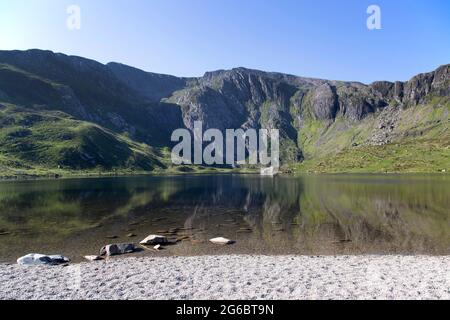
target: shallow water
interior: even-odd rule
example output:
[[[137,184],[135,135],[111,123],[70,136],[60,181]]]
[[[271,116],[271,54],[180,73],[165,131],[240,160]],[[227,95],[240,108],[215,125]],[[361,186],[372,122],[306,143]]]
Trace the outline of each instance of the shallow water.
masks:
[[[446,175],[331,175],[269,178],[252,175],[215,175],[208,176],[138,177],[5,182],[0,182],[0,262],[10,262],[27,253],[63,254],[79,262],[83,255],[95,254],[106,243],[138,242],[150,234],[164,234],[178,242],[161,252],[145,251],[138,254],[165,255],[230,254],[234,253],[332,255],[339,254],[450,254],[450,177]],[[233,246],[218,247],[208,243],[208,238],[224,236],[237,241]]]

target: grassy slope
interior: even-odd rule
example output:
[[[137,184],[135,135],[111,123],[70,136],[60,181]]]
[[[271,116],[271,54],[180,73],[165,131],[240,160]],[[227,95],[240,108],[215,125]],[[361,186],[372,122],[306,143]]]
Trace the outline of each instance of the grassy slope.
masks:
[[[170,162],[170,151],[166,149],[155,149],[143,144],[136,143],[124,136],[116,134],[91,123],[75,120],[63,113],[54,111],[35,111],[18,107],[10,104],[1,103],[0,112],[0,177],[29,176],[80,175],[166,173],[211,173],[230,172],[226,169],[197,167],[173,167]],[[395,142],[381,146],[372,146],[362,143],[369,138],[376,125],[377,115],[370,116],[356,126],[352,126],[343,119],[327,124],[312,120],[305,122],[305,127],[299,135],[306,157],[305,161],[290,168],[293,172],[335,173],[346,172],[427,172],[450,171],[450,134],[448,130],[448,117],[450,104],[446,102],[432,104],[402,111],[397,129],[398,137]],[[358,146],[352,147],[355,142]]]
[[[362,172],[371,173],[398,172],[450,172],[450,133],[448,129],[450,106],[450,100],[441,98],[431,100],[427,105],[414,107],[400,111],[398,121],[393,133],[394,140],[389,144],[378,146],[365,143],[376,130],[378,115],[370,116],[356,126],[352,126],[342,119],[337,119],[335,123],[326,124],[312,120],[306,121],[300,137],[307,160],[300,164],[293,165],[290,169],[295,172],[328,173]]]
[[[92,123],[76,120],[61,112],[53,111],[38,111],[0,102],[0,168],[0,178],[29,177],[80,176],[147,174],[219,173],[238,172],[252,172],[247,170],[190,166],[173,166],[170,159],[170,150],[166,148],[153,148],[145,144],[136,142],[123,135],[117,134]]]
[[[0,113],[0,124],[2,128],[0,132],[0,176],[4,177],[21,176],[32,176],[97,173],[107,171],[117,171],[125,172],[140,171],[144,172],[165,166],[161,161],[162,155],[159,150],[154,149],[144,144],[137,143],[122,135],[114,133],[99,126],[83,121],[78,121],[61,112],[32,110],[1,102]]]
[[[16,101],[6,96],[0,90],[0,177],[72,175],[87,175],[103,173],[125,174],[150,173],[202,173],[229,172],[233,170],[199,167],[173,167],[170,161],[170,153],[168,149],[153,148],[145,144],[133,141],[127,136],[113,132],[100,126],[84,121],[79,121],[60,111],[39,110],[44,105],[53,110],[57,110],[63,102],[56,90],[60,85],[8,65],[0,64],[0,88],[8,88],[9,93],[15,93],[22,98]],[[333,173],[338,172],[425,172],[450,171],[450,134],[448,130],[448,118],[450,110],[450,101],[448,97],[431,99],[427,105],[409,108],[401,111],[393,134],[395,138],[392,143],[381,146],[374,146],[367,143],[371,136],[376,133],[379,114],[370,115],[359,123],[353,123],[340,117],[329,123],[314,120],[311,115],[306,114],[298,139],[305,158],[305,162],[289,166],[288,170],[295,172]],[[295,142],[286,138],[282,143],[282,154],[286,160],[288,155],[296,152]],[[262,107],[262,121],[266,121],[269,103]],[[27,108],[16,106],[26,104]]]

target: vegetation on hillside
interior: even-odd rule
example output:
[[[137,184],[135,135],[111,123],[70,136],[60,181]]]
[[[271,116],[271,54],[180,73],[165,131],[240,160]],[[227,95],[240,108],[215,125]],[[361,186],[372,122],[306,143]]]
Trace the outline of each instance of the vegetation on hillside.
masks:
[[[171,135],[174,130],[183,127],[191,129],[195,121],[202,121],[205,128],[216,128],[220,130],[244,128],[279,128],[282,171],[289,173],[318,172],[450,172],[449,140],[450,84],[450,65],[444,65],[432,72],[418,75],[407,82],[378,82],[368,85],[357,83],[304,78],[288,75],[241,68],[211,72],[202,77],[187,79],[149,73],[123,65],[113,63],[106,65],[88,59],[38,50],[23,51],[0,51],[0,178],[17,177],[116,174],[246,172],[257,170],[249,165],[239,169],[186,166],[173,166],[170,161]]]
[[[365,143],[379,128],[378,114],[367,118],[356,126],[346,126],[345,121],[341,119],[327,126],[320,122],[312,120],[306,123],[306,128],[300,138],[306,157],[304,162],[290,166],[289,171],[300,173],[304,172],[313,173],[346,173],[350,172],[379,173],[396,173],[403,172],[407,173],[424,172],[450,172],[450,140],[449,121],[450,99],[431,99],[428,105],[400,110],[396,126],[390,133],[392,141],[378,145],[372,145]]]

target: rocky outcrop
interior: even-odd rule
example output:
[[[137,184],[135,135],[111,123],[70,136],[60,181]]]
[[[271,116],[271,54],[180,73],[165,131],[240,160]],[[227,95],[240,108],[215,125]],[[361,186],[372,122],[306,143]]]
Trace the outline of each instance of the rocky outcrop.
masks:
[[[303,87],[312,87],[314,82],[308,79],[304,80],[290,76],[269,73],[241,68],[231,70],[206,73],[203,77],[189,83],[187,88],[175,93],[169,101],[182,107],[184,125],[191,130],[195,121],[203,121],[204,129],[215,128],[224,131],[231,128],[236,129],[241,128],[245,129],[276,128],[280,129],[281,148],[285,155],[284,159],[288,158],[293,161],[301,160],[301,153],[297,140],[298,133],[294,127],[294,120],[291,113],[291,99],[299,89],[296,85]]]
[[[312,89],[312,99],[311,103],[313,112],[317,120],[327,120],[334,119],[339,109],[339,105],[338,96],[336,93],[336,89],[329,84],[326,83],[316,88]]]
[[[353,121],[358,121],[371,114],[388,105],[387,101],[383,98],[379,96],[369,88],[361,84],[345,84],[337,89],[340,109],[340,113],[345,117]]]
[[[169,97],[172,93],[185,87],[186,85],[187,79],[180,78],[173,76],[153,73],[142,71],[142,70],[118,63],[108,63],[107,66],[117,78],[128,87],[132,89],[151,103],[156,103],[161,101],[161,99]]]
[[[384,81],[371,84],[370,87],[379,93],[388,102],[394,101],[402,104],[406,106],[416,106],[426,102],[426,98],[431,94],[438,96],[450,96],[450,65],[443,65],[433,72],[420,74],[414,77],[410,80],[406,82],[397,82],[393,83]]]
[[[446,65],[439,67],[434,73],[434,77],[433,81],[432,86],[433,91],[439,96],[449,96],[450,94],[450,65]]]
[[[408,104],[417,105],[423,102],[423,98],[429,94],[432,89],[432,85],[434,78],[434,73],[429,73],[425,74],[421,74],[416,76],[405,84],[404,88],[403,97],[403,102]]]

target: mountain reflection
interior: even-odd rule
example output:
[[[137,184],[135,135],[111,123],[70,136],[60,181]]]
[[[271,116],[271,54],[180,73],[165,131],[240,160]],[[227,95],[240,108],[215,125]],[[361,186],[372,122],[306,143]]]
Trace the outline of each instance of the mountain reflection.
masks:
[[[251,253],[343,254],[384,253],[409,253],[450,254],[449,194],[450,180],[446,175],[396,175],[390,176],[338,175],[265,178],[249,175],[216,175],[204,176],[145,177],[47,181],[5,182],[0,184],[0,235],[0,259],[8,259],[11,250],[22,252],[29,248],[58,250],[58,246],[84,246],[97,245],[104,242],[105,234],[122,233],[133,225],[143,233],[161,231],[177,227],[192,230],[188,236],[206,241],[209,236],[226,235],[238,240],[236,250]]]

